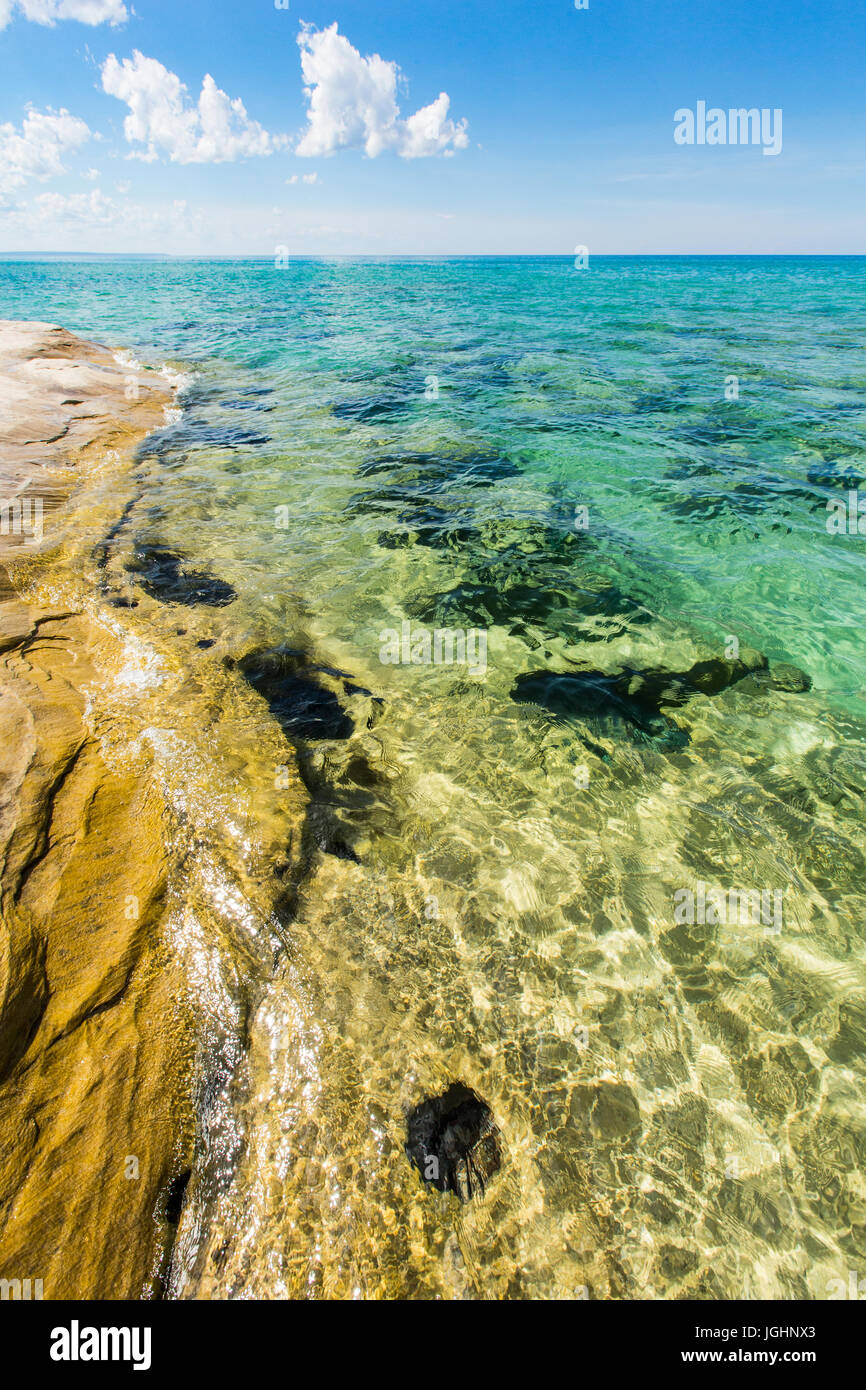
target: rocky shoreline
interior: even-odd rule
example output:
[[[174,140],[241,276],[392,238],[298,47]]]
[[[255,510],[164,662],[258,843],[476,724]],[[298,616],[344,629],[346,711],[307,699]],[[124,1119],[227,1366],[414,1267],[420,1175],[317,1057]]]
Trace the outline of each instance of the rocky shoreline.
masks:
[[[171,1199],[183,1182],[192,1138],[191,1033],[179,981],[160,932],[167,898],[166,809],[146,754],[130,767],[106,758],[98,691],[106,656],[106,634],[83,612],[31,603],[33,573],[50,572],[55,543],[52,515],[105,460],[121,468],[145,433],[164,423],[173,388],[160,374],[140,369],[52,324],[0,322],[0,728],[0,1279],[27,1281],[43,1299],[158,1297],[164,1287],[177,1218]]]

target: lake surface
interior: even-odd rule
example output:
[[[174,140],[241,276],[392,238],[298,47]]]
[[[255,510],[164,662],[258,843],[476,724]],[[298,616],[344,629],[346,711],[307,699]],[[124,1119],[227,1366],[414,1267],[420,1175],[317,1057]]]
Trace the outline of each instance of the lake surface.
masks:
[[[97,469],[70,515],[53,593],[82,596],[125,645],[110,691],[121,757],[143,739],[156,750],[177,824],[170,931],[202,1018],[200,1138],[173,1263],[172,1293],[186,1297],[826,1298],[866,1271],[866,872],[865,535],[856,534],[856,502],[866,495],[866,259],[700,257],[556,259],[0,262],[0,317],[46,319],[180,374],[179,409],[123,475]],[[501,1137],[501,1170],[465,1204],[424,1184],[405,1153],[407,1111],[457,1080],[486,1100]],[[299,813],[297,762],[309,802]]]

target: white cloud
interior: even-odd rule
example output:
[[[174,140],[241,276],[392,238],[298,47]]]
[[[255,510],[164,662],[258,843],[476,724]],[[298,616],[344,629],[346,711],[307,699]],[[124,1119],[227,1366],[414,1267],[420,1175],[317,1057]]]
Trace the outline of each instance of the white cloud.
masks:
[[[191,208],[185,200],[176,200],[167,204],[147,205],[117,200],[96,188],[86,192],[67,195],[53,192],[39,194],[28,203],[6,210],[0,209],[0,232],[8,239],[15,237],[36,249],[42,248],[96,251],[141,250],[162,250],[167,243],[190,249],[201,242],[207,233],[208,220],[201,210]]]
[[[26,19],[43,25],[52,26],[59,20],[74,20],[93,26],[107,22],[115,26],[128,20],[129,12],[122,0],[0,0],[0,29],[6,27],[14,13],[19,13]]]
[[[289,186],[298,185],[299,181],[307,185],[315,185],[318,181],[318,172],[305,174],[299,178],[299,175],[295,174],[285,181]]]
[[[31,206],[31,216],[38,222],[52,222],[60,220],[86,223],[90,225],[115,225],[121,214],[117,204],[96,188],[88,193],[65,195],[54,193],[46,193],[38,195]]]
[[[435,101],[406,119],[401,119],[397,102],[398,66],[375,55],[364,58],[338,30],[337,22],[322,31],[304,24],[298,36],[305,89],[308,100],[308,126],[296,148],[297,155],[308,157],[330,155],[342,148],[362,148],[371,159],[391,150],[408,159],[441,154],[449,155],[469,145],[466,120],[455,122],[448,118],[450,99],[443,91]]]
[[[135,156],[152,163],[161,153],[180,164],[228,162],[247,156],[270,155],[287,144],[287,137],[271,135],[257,122],[250,119],[241,100],[229,98],[209,74],[205,76],[197,104],[190,102],[187,87],[161,63],[135,50],[131,59],[120,61],[111,53],[102,68],[103,91],[128,104],[131,113],[124,119],[124,132],[128,143],[147,147]]]
[[[67,152],[77,149],[89,139],[91,133],[86,123],[63,109],[57,112],[50,109],[44,112],[29,109],[20,128],[8,123],[0,124],[0,184],[5,189],[17,188],[32,178],[43,180],[64,173],[63,158]]]

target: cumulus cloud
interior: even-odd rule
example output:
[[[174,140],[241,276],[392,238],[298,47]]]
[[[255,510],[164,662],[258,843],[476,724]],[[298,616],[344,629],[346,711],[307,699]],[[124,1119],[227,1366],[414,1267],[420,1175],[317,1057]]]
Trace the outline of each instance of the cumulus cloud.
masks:
[[[83,222],[89,225],[115,225],[121,214],[118,205],[97,188],[88,193],[65,195],[54,193],[46,193],[38,195],[31,206],[31,217],[40,222],[61,220]]]
[[[6,26],[16,12],[26,19],[47,26],[53,26],[59,20],[73,20],[93,26],[107,22],[114,27],[128,20],[129,12],[122,0],[0,0],[0,30]]]
[[[5,189],[16,189],[30,179],[46,179],[64,173],[63,157],[69,152],[77,149],[89,139],[91,133],[87,124],[64,109],[58,111],[29,109],[20,127],[8,123],[0,124],[0,184]]]
[[[54,192],[41,193],[27,203],[0,210],[0,230],[6,238],[17,237],[35,248],[62,245],[68,249],[116,251],[150,249],[169,243],[191,249],[200,243],[207,230],[208,220],[200,209],[191,208],[185,200],[176,200],[168,204],[147,205],[117,200],[96,188],[87,192],[66,195]]]
[[[109,56],[102,68],[103,91],[128,104],[131,113],[124,119],[124,134],[130,145],[143,145],[145,150],[136,152],[136,157],[152,163],[162,154],[181,164],[226,162],[249,156],[270,155],[287,144],[287,137],[271,135],[257,122],[250,119],[241,100],[229,98],[209,74],[205,76],[197,103],[190,101],[188,90],[178,77],[157,60],[145,56],[136,50],[131,58],[119,62],[114,53]]]
[[[443,91],[435,101],[406,119],[401,118],[397,101],[397,87],[400,76],[398,65],[375,55],[366,58],[340,33],[336,23],[321,31],[304,24],[297,38],[308,105],[308,125],[295,150],[299,156],[310,157],[330,155],[343,148],[362,148],[371,159],[389,150],[405,158],[450,155],[468,145],[467,122],[449,120],[450,98]]]

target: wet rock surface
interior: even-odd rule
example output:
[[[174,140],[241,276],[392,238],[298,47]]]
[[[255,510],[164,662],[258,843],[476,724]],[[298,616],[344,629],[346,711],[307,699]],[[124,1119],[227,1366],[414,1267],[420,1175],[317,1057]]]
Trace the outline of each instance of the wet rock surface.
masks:
[[[182,1003],[183,987],[165,950],[162,934],[167,889],[165,808],[145,756],[134,766],[106,760],[97,700],[105,638],[80,613],[37,608],[20,600],[5,568],[0,566],[0,1279],[41,1278],[46,1299],[137,1298],[156,1295],[174,1234],[158,1203],[193,1132],[188,1072],[192,1032]],[[171,392],[162,377],[117,363],[111,353],[50,324],[0,322],[0,480],[6,495],[28,488],[64,501],[91,459],[130,449],[147,429],[162,423]],[[14,580],[22,546],[15,536],[0,541],[0,553]],[[137,400],[126,399],[130,375],[138,382]]]
[[[169,1178],[175,1145],[192,1120],[183,1098],[185,1052],[182,987],[162,949],[161,932],[166,890],[166,828],[160,798],[146,769],[108,768],[100,751],[101,732],[87,728],[83,689],[98,678],[87,657],[88,631],[85,619],[67,615],[36,615],[22,608],[13,630],[20,638],[0,659],[0,1177],[0,1278],[38,1270],[47,1298],[140,1297],[170,1240],[166,1221],[155,1214],[159,1192]]]

